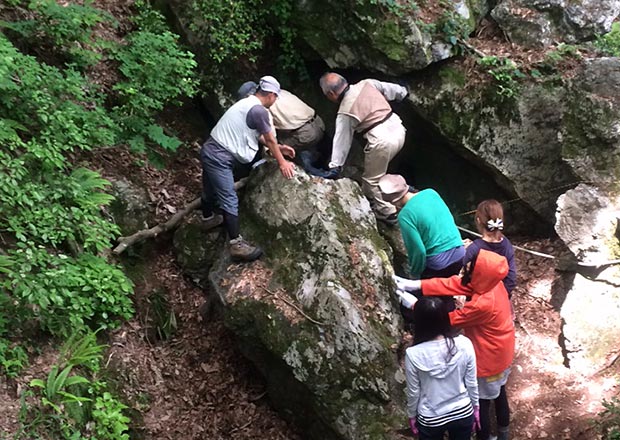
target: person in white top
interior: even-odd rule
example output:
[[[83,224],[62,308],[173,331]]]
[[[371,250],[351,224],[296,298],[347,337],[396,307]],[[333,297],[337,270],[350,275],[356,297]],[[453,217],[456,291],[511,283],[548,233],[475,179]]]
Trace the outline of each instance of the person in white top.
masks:
[[[313,108],[309,106],[297,96],[287,90],[281,89],[278,99],[269,108],[273,127],[275,128],[278,141],[282,144],[291,146],[296,150],[307,150],[316,146],[324,136],[325,128],[323,120],[318,116]],[[254,93],[258,85],[252,81],[248,81],[241,86],[237,92],[237,98],[242,99]]]
[[[451,326],[446,305],[439,297],[423,297],[414,304],[414,335],[413,346],[407,349],[405,358],[407,409],[411,431],[422,440],[442,440],[447,430],[450,440],[470,440],[473,428],[479,426],[479,403],[478,384],[476,376],[476,359],[473,345],[469,339],[457,333]]]
[[[277,143],[272,131],[268,109],[276,100],[280,91],[280,83],[273,76],[263,76],[255,92],[231,106],[213,128],[208,139],[202,146],[200,155],[203,172],[203,187],[201,208],[205,225],[209,228],[223,223],[229,237],[230,253],[233,260],[242,261],[253,261],[261,256],[262,249],[244,240],[240,234],[240,229],[238,208],[239,202],[234,186],[233,167],[238,163],[246,164],[251,162],[257,154],[260,143],[265,144],[276,160],[283,176],[288,179],[293,178],[295,168],[293,164],[285,159],[284,155],[294,158],[295,152],[292,148]]]

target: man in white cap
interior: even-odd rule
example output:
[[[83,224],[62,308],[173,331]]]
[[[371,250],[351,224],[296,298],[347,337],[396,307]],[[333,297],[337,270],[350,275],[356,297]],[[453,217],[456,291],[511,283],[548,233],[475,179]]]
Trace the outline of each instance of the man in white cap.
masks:
[[[240,100],[228,109],[212,130],[208,139],[202,147],[200,152],[203,174],[202,214],[207,227],[213,227],[223,223],[228,233],[231,257],[237,261],[252,261],[262,256],[262,250],[244,240],[240,234],[238,212],[238,198],[234,187],[233,168],[236,162],[250,163],[259,151],[259,142],[266,146],[278,163],[282,175],[289,180],[294,174],[294,164],[284,159],[283,152],[294,158],[294,150],[278,145],[271,127],[268,108],[274,104],[280,92],[280,83],[273,76],[263,76],[254,94]],[[215,211],[218,207],[222,214]]]
[[[340,170],[344,164],[351,148],[354,132],[361,134],[366,140],[364,166],[362,178],[362,188],[366,196],[370,201],[376,218],[389,224],[396,224],[396,212],[394,206],[384,201],[378,187],[379,179],[386,174],[389,163],[404,145],[406,131],[399,116],[393,113],[388,101],[402,101],[408,94],[407,88],[396,84],[367,79],[350,86],[345,78],[335,72],[328,72],[321,77],[320,86],[325,96],[331,101],[339,104],[330,164],[330,178],[337,178]]]
[[[277,138],[280,143],[290,146],[296,150],[307,150],[313,148],[320,142],[323,137],[325,130],[324,122],[316,113],[314,109],[309,106],[297,96],[286,90],[282,89],[277,100],[269,109],[273,121],[273,125],[277,132]],[[242,99],[254,93],[258,86],[254,81],[247,81],[237,90],[237,99]]]

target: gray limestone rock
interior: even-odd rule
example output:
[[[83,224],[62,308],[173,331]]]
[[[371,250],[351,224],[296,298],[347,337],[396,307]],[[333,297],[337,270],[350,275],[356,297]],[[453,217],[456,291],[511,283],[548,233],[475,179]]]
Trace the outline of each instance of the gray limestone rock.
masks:
[[[488,11],[488,2],[484,0],[465,0],[429,5],[421,3],[394,3],[402,8],[397,12],[391,11],[388,7],[372,2],[345,3],[322,0],[313,2],[298,0],[295,5],[296,23],[301,36],[327,63],[330,68],[357,68],[394,75],[398,75],[423,68],[434,62],[443,60],[456,54],[456,38],[470,34],[474,30],[477,23]]]
[[[582,184],[572,190],[568,191],[558,199],[556,230],[558,234],[581,263],[589,264],[590,268],[579,268],[561,309],[561,314],[563,321],[563,336],[566,355],[572,367],[577,367],[582,371],[599,371],[608,364],[610,354],[617,345],[617,337],[620,331],[620,324],[617,318],[620,308],[620,266],[603,264],[620,258],[620,239],[615,235],[620,221],[620,191],[607,192],[587,184]]]
[[[620,59],[615,58],[587,59],[582,72],[573,79],[568,90],[566,111],[564,115],[561,132],[562,154],[564,160],[583,181],[593,182],[597,186],[605,187],[610,186],[618,188],[620,180]]]
[[[410,84],[410,103],[466,156],[495,173],[497,182],[507,190],[513,192],[541,215],[546,222],[553,223],[557,197],[567,189],[583,181],[595,182],[596,187],[617,187],[620,172],[620,61],[612,57],[585,61],[574,77],[562,83],[552,82],[524,83],[513,98],[500,97],[492,83],[479,83],[464,90],[457,86],[467,81],[460,65],[445,65],[439,70],[438,75]]]
[[[491,83],[480,83],[465,90],[457,86],[466,80],[460,66],[445,65],[435,77],[411,83],[409,100],[420,113],[431,123],[466,157],[493,174],[498,184],[524,201],[549,224],[553,222],[556,197],[563,192],[555,189],[576,181],[576,177],[562,157],[562,145],[559,139],[564,109],[565,90],[561,88],[551,88],[538,84],[525,85],[515,98],[500,97]]]
[[[145,187],[137,185],[125,179],[111,181],[111,193],[115,198],[109,206],[114,222],[119,226],[122,236],[130,235],[142,229],[148,228],[148,222],[153,216],[153,212],[148,193]]]
[[[309,439],[398,439],[397,429],[404,428],[404,377],[392,347],[399,341],[400,315],[392,293],[391,268],[387,245],[378,232],[373,214],[358,185],[348,179],[329,181],[310,177],[301,171],[290,181],[282,177],[274,163],[266,163],[253,173],[241,206],[242,232],[247,239],[262,246],[266,254],[262,260],[249,264],[232,264],[225,255],[220,257],[210,275],[211,286],[222,302],[225,323],[239,338],[242,351],[253,361],[266,377],[272,402],[303,429]]]
[[[620,244],[615,236],[620,216],[620,191],[608,193],[599,188],[585,184],[581,184],[558,198],[555,229],[559,236],[581,263],[595,264],[615,259],[620,257]]]
[[[613,22],[620,14],[620,0],[503,0],[492,10],[491,15],[513,42],[528,47],[546,47],[556,42],[564,42],[571,43],[589,39],[609,31]]]

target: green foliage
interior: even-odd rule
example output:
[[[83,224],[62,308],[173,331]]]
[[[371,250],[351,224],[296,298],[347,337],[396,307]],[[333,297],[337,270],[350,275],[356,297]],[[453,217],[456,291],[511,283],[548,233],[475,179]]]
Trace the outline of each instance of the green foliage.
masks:
[[[71,386],[82,384],[87,384],[90,382],[85,377],[77,375],[69,376],[74,365],[68,365],[60,371],[59,365],[53,365],[46,381],[39,379],[33,379],[30,384],[31,387],[41,388],[43,395],[41,402],[43,406],[47,406],[53,409],[56,413],[61,414],[64,406],[75,403],[80,404],[84,402],[90,401],[90,399],[73,394],[67,391]]]
[[[487,69],[486,71],[494,78],[497,89],[497,94],[502,97],[509,98],[515,97],[519,92],[520,86],[518,80],[525,77],[525,76],[519,69],[515,62],[508,58],[492,56],[481,57],[478,61],[479,64]]]
[[[3,338],[0,338],[0,372],[8,377],[12,378],[17,377],[22,370],[28,363],[28,357],[26,352],[22,347],[12,344],[7,340]]]
[[[27,317],[36,318],[40,321],[40,325],[54,335],[68,336],[75,331],[89,326],[94,327],[110,328],[118,325],[117,317],[129,319],[134,311],[129,296],[132,291],[132,284],[120,269],[107,263],[103,258],[87,253],[82,254],[76,258],[61,254],[55,255],[50,253],[44,248],[18,244],[18,248],[9,252],[14,264],[4,282],[0,286],[10,291],[14,299],[21,304],[32,306],[24,308]]]
[[[620,398],[615,397],[610,401],[603,400],[602,404],[604,408],[604,410],[598,414],[597,419],[594,420],[594,424],[602,435],[602,440],[620,440]]]
[[[557,48],[546,53],[544,62],[550,65],[554,66],[564,60],[568,58],[572,58],[577,59],[581,57],[581,55],[578,46],[562,43],[557,46]]]
[[[166,292],[156,288],[149,296],[149,314],[148,318],[150,322],[148,323],[155,334],[156,338],[160,340],[168,340],[177,331],[177,322],[175,313],[167,299]]]
[[[296,42],[298,38],[297,30],[293,22],[294,0],[267,1],[263,0],[249,0],[232,2],[227,0],[190,0],[187,9],[187,14],[190,24],[189,28],[198,41],[204,42],[204,49],[201,54],[207,67],[203,73],[208,86],[215,86],[226,77],[229,68],[235,68],[239,64],[255,63],[261,50],[265,49],[269,36],[280,46],[278,51],[270,47],[270,55],[275,52],[279,53],[278,66],[285,71],[296,73],[301,77],[307,76]],[[365,3],[386,4],[398,4],[393,0],[357,0]],[[342,9],[339,3],[335,3],[335,8]]]
[[[105,392],[96,398],[94,410],[92,412],[92,417],[94,424],[93,432],[97,440],[128,440],[130,436],[126,433],[129,428],[128,424],[131,420],[122,412],[129,407],[122,403],[108,392]]]
[[[127,317],[132,309],[126,296],[131,289],[128,281],[118,270],[89,252],[97,252],[109,247],[110,240],[119,233],[117,227],[100,216],[100,207],[110,202],[111,197],[101,192],[107,183],[95,172],[80,168],[69,170],[64,155],[76,149],[90,149],[95,145],[112,141],[111,119],[96,107],[86,108],[97,100],[91,95],[83,77],[72,70],[62,73],[57,69],[39,64],[34,58],[20,54],[5,38],[0,36],[0,54],[5,61],[0,67],[0,140],[3,145],[0,155],[0,227],[13,235],[17,242],[9,253],[12,266],[4,267],[5,276],[0,279],[0,287],[17,302],[22,321],[29,314],[41,319],[42,326],[56,334],[66,334],[89,323],[105,323],[110,315]],[[58,248],[68,247],[81,254],[77,258],[51,253],[43,246]]]
[[[93,37],[93,27],[99,23],[112,21],[111,16],[103,11],[91,6],[92,1],[88,1],[83,5],[72,3],[60,5],[54,0],[32,0],[28,6],[34,18],[16,22],[1,22],[2,26],[16,33],[26,40],[31,44],[50,45],[57,51],[68,56],[70,60],[81,66],[95,64],[101,57],[93,50],[98,46]]]
[[[263,41],[266,34],[261,15],[263,3],[259,0],[251,0],[235,2],[223,0],[192,0],[188,6],[189,13],[193,16],[201,18],[191,22],[190,29],[200,40],[208,42],[208,50],[207,57],[217,66],[230,59],[237,59],[246,55],[251,61],[255,61],[253,54],[262,47]]]
[[[66,157],[78,150],[87,150],[127,142],[134,145],[158,144],[170,149],[177,148],[179,141],[165,134],[162,128],[153,122],[158,111],[181,95],[195,91],[192,74],[195,64],[191,56],[180,49],[176,38],[170,32],[158,33],[139,31],[127,37],[128,44],[112,51],[125,78],[115,89],[115,100],[110,99],[92,87],[84,76],[72,68],[61,69],[43,64],[38,59],[22,54],[4,35],[0,35],[0,139],[3,147],[0,151],[0,228],[11,236],[10,262],[14,265],[0,267],[0,293],[15,302],[14,329],[28,319],[37,318],[42,328],[56,335],[67,335],[86,326],[111,327],[119,324],[115,319],[131,317],[131,284],[121,271],[95,255],[110,247],[110,243],[118,234],[118,228],[101,215],[101,209],[113,199],[103,192],[108,183],[93,171],[71,166]],[[35,10],[36,36],[64,46],[76,41],[81,48],[91,37],[92,27],[102,21],[104,15],[87,5],[66,7],[47,0],[30,3]],[[23,357],[15,350],[7,352],[7,365],[14,371]],[[161,17],[151,13],[150,26],[164,22]],[[117,105],[108,111],[103,104],[114,101]]]
[[[444,41],[455,47],[458,47],[458,41],[468,38],[469,28],[468,23],[466,19],[454,9],[454,4],[449,2],[447,4],[445,1],[441,3],[444,9],[444,11],[434,28],[435,32],[439,32]]]
[[[143,152],[147,141],[155,143],[169,150],[174,150],[181,144],[177,139],[166,135],[161,127],[154,123],[154,115],[163,109],[166,104],[173,102],[182,96],[191,96],[197,92],[197,82],[194,78],[195,62],[192,54],[179,48],[176,36],[170,32],[157,33],[146,30],[133,33],[127,37],[128,44],[119,48],[112,56],[120,63],[119,68],[125,79],[114,86],[117,103],[112,113],[122,132],[122,137],[128,140],[135,151]]]
[[[34,379],[29,383],[34,392],[30,391],[29,397],[37,399],[34,404],[28,404],[24,398],[20,418],[22,426],[16,438],[40,438],[42,433],[53,438],[103,440],[125,440],[129,438],[127,432],[130,419],[122,412],[127,408],[108,391],[106,383],[95,378],[93,374],[99,371],[102,352],[105,346],[97,344],[96,333],[88,332],[84,334],[73,334],[62,348],[59,363],[52,366],[46,379]]]
[[[620,57],[620,22],[615,22],[617,23],[613,23],[611,31],[605,35],[599,36],[595,42],[595,46],[606,55],[614,57]]]
[[[101,99],[89,85],[82,75],[71,69],[63,71],[40,63],[33,57],[24,55],[15,48],[4,36],[0,35],[0,57],[3,61],[0,65],[0,119],[5,119],[0,125],[0,139],[13,141],[12,151],[24,149],[45,167],[64,168],[63,153],[75,149],[90,149],[96,146],[105,146],[115,144],[113,123],[101,105]],[[29,141],[17,142],[27,134]]]

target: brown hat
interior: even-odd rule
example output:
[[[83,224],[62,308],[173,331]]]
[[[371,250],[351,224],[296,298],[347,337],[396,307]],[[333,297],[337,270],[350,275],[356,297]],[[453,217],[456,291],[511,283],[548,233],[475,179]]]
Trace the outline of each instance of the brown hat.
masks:
[[[409,186],[405,180],[401,175],[391,174],[386,174],[380,179],[378,183],[380,191],[381,191],[383,200],[389,203],[395,203],[407,194],[409,190]]]

